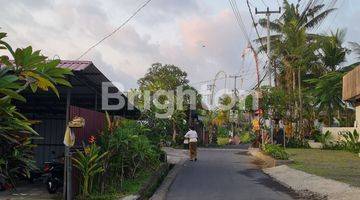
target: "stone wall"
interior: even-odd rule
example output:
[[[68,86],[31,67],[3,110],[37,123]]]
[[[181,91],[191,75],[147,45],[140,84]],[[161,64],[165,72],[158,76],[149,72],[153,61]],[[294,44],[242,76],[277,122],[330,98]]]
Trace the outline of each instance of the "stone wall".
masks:
[[[328,131],[332,133],[332,136],[333,140],[337,141],[341,140],[340,132],[346,132],[348,131],[353,132],[355,130],[360,133],[360,106],[357,106],[356,109],[356,120],[354,124],[354,127],[323,127],[322,129],[322,133],[326,133]],[[360,139],[359,140],[360,142]]]
[[[336,141],[337,141],[341,140],[341,136],[340,134],[341,132],[345,132],[349,131],[352,132],[356,129],[358,133],[359,132],[360,134],[360,126],[359,128],[351,127],[323,127],[322,129],[322,133],[326,133],[328,131],[332,133],[331,136],[332,134],[332,139]]]

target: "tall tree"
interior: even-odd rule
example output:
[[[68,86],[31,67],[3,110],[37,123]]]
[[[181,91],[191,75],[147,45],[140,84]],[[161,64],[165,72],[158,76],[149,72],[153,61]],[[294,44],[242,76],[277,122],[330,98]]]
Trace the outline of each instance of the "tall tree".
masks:
[[[302,114],[303,99],[302,94],[302,79],[304,75],[313,70],[314,66],[317,66],[315,51],[318,47],[317,41],[318,36],[310,32],[310,31],[318,26],[335,8],[325,9],[325,4],[319,4],[315,1],[311,0],[301,9],[302,0],[296,4],[290,3],[286,0],[284,0],[284,11],[280,18],[270,23],[270,29],[276,33],[270,37],[272,45],[272,63],[281,63],[277,68],[280,72],[277,78],[280,82],[281,87],[285,88],[289,95],[298,95],[298,100],[294,102],[293,111],[298,118],[300,125],[298,130],[301,132]],[[266,27],[266,19],[262,19],[258,22],[261,26]],[[266,37],[264,37],[259,39],[265,41],[266,41]],[[264,45],[259,50],[265,50]]]
[[[175,104],[176,100],[177,90],[178,87],[182,87],[184,90],[187,89],[193,90],[197,94],[196,90],[188,85],[187,73],[176,66],[172,65],[163,65],[159,63],[154,63],[145,75],[144,77],[138,80],[139,87],[142,92],[148,91],[152,94],[159,90],[173,91],[175,95],[173,102],[168,102],[174,104]],[[184,121],[189,123],[189,118],[186,118],[191,116],[190,109],[180,109],[174,106],[174,112],[169,116],[168,120],[162,119],[155,119],[155,112],[162,112],[162,109],[157,109],[156,107],[152,106],[150,110],[144,112],[148,120],[153,122],[154,127],[167,127],[167,129],[171,129],[173,133],[172,134],[174,142],[177,135],[178,128],[183,127]],[[187,96],[184,99],[184,108],[190,105],[190,100]],[[163,98],[159,100],[164,103],[169,99]],[[199,96],[197,96],[196,103],[199,103]]]

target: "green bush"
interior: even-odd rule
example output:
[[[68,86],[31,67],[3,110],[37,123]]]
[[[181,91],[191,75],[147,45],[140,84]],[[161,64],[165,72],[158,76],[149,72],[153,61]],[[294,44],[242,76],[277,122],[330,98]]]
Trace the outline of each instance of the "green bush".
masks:
[[[264,148],[264,152],[269,155],[276,159],[283,160],[287,160],[289,159],[289,155],[285,150],[284,148],[279,145],[270,144],[266,144]]]
[[[323,134],[323,133],[316,134],[314,137],[315,137],[315,141],[318,142],[322,143],[324,149],[325,148],[330,148],[332,146],[331,139],[332,139],[331,132],[327,131],[327,132]]]
[[[287,141],[286,146],[290,148],[310,148],[310,147],[307,141],[304,139],[293,137],[291,138]]]
[[[157,169],[160,164],[160,158],[163,157],[160,149],[148,139],[147,134],[149,131],[144,125],[132,120],[111,120],[107,114],[107,125],[100,137],[98,143],[102,150],[109,152],[105,164],[105,171],[102,177],[101,188],[106,189],[106,191],[123,191],[126,181],[136,179],[145,171],[153,171]]]
[[[217,132],[217,136],[220,138],[227,138],[229,135],[229,130],[225,127],[218,127]]]
[[[229,138],[225,137],[219,137],[217,140],[217,144],[220,146],[224,146],[228,144],[229,142]]]
[[[359,140],[360,136],[358,132],[355,129],[354,132],[350,132],[350,131],[342,133],[341,132],[341,136],[345,139],[339,143],[343,146],[343,147],[345,150],[356,153],[360,153],[360,144]]]
[[[251,143],[256,139],[256,135],[250,132],[246,132],[242,133],[239,135],[240,139],[241,142],[246,144]]]
[[[115,176],[122,172],[122,177],[135,178],[138,171],[142,171],[140,169],[155,168],[159,165],[159,154],[155,146],[151,145],[151,144],[147,137],[143,135],[139,135],[136,133],[132,132],[132,129],[125,126],[117,129],[114,136],[110,142],[114,148],[112,149],[117,152],[112,156],[110,164],[110,170]]]

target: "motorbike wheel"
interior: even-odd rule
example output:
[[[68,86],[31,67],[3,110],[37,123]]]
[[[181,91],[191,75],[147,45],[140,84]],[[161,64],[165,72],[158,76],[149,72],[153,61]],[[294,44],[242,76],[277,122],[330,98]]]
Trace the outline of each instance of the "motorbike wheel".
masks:
[[[57,181],[51,180],[47,180],[46,183],[48,192],[51,194],[52,194],[56,193],[59,187],[57,183],[55,182]]]

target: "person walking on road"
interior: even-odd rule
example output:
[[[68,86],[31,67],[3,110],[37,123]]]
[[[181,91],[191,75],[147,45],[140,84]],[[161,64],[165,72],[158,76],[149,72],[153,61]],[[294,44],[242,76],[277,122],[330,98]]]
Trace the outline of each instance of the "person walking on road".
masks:
[[[198,136],[196,131],[195,131],[193,126],[191,126],[190,125],[189,130],[185,135],[184,137],[189,139],[189,143],[190,157],[190,161],[197,161],[197,140]]]

